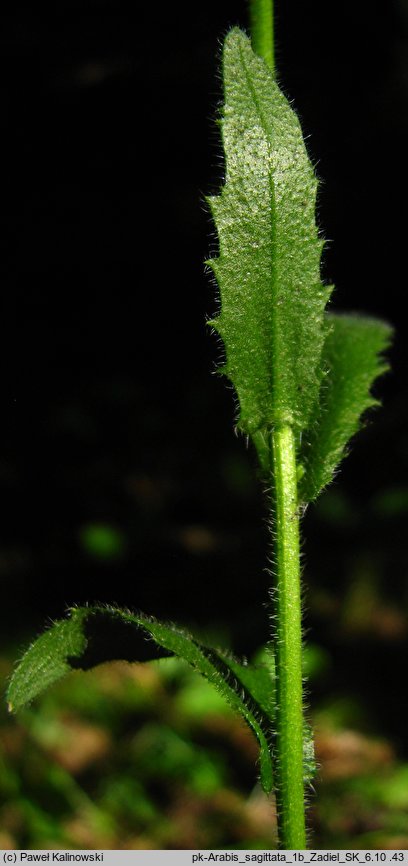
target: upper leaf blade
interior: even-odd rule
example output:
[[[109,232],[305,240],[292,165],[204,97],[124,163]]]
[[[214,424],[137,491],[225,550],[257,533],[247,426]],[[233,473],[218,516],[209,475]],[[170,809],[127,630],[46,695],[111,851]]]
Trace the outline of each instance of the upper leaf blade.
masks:
[[[317,181],[306,151],[298,118],[279,89],[273,75],[264,62],[253,53],[248,38],[237,28],[226,37],[223,58],[225,101],[222,123],[222,132],[226,161],[226,180],[220,195],[209,200],[219,239],[219,257],[208,260],[220,288],[221,312],[211,323],[223,339],[226,359],[222,372],[229,377],[237,393],[240,406],[239,427],[248,435],[282,424],[290,424],[301,430],[306,426],[319,391],[321,375],[321,356],[326,329],[323,312],[331,291],[320,281],[320,264],[323,242],[319,237],[315,221]]]
[[[320,400],[316,406],[309,431],[304,434],[300,459],[305,471],[299,486],[300,501],[309,502],[315,499],[319,493],[332,479],[337,466],[343,457],[348,441],[360,429],[362,413],[379,403],[369,391],[375,380],[389,368],[381,353],[388,347],[392,333],[392,326],[382,321],[355,314],[331,314],[327,316],[330,326],[329,333],[325,344],[323,360],[327,371],[322,382]]]
[[[243,717],[257,737],[260,749],[260,777],[265,791],[271,792],[273,780],[271,742],[275,709],[275,684],[273,667],[248,665],[233,658],[228,653],[204,646],[185,631],[173,625],[163,623],[142,614],[136,614],[108,607],[73,608],[68,619],[56,623],[35,641],[22,658],[10,682],[7,694],[10,710],[17,711],[68,672],[79,668],[88,669],[102,662],[117,659],[140,662],[175,655],[183,659],[215,686],[235,711]]]

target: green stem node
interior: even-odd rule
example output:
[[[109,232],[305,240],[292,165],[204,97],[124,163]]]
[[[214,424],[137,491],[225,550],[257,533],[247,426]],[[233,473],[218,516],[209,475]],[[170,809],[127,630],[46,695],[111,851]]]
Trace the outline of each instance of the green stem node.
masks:
[[[271,439],[271,450],[274,491],[275,519],[274,527],[275,545],[275,565],[277,573],[277,632],[276,636],[277,672],[277,708],[276,781],[279,839],[281,848],[292,850],[306,848],[303,767],[303,742],[304,736],[302,686],[302,652],[299,525],[294,431],[288,426],[273,431]]]

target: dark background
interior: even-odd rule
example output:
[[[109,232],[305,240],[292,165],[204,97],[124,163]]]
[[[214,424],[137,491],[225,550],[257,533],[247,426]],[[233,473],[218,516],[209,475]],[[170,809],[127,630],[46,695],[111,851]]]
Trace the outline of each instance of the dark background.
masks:
[[[2,625],[4,642],[24,640],[75,601],[115,602],[220,633],[237,651],[250,653],[267,638],[266,510],[252,455],[233,433],[234,395],[213,372],[220,351],[204,324],[215,308],[214,292],[201,264],[214,244],[202,196],[218,189],[222,175],[221,152],[213,119],[221,98],[218,70],[221,39],[231,24],[247,26],[246,3],[210,1],[184,10],[170,3],[139,6],[118,0],[62,0],[52,6],[16,2],[1,12],[1,344],[1,537]],[[392,724],[401,737],[407,724],[400,678],[406,664],[408,591],[405,528],[408,505],[408,450],[405,375],[407,348],[405,319],[408,119],[408,4],[403,0],[348,4],[277,2],[276,33],[279,77],[284,90],[294,101],[320,178],[319,223],[330,241],[324,257],[324,277],[337,285],[333,306],[383,316],[398,327],[392,356],[393,372],[377,388],[385,407],[360,436],[334,487],[305,518],[305,584],[307,625],[314,640],[329,648],[334,664],[331,675],[335,687],[359,691],[364,682],[379,718],[390,714],[376,698],[376,684],[380,678],[388,700],[402,705]],[[96,527],[112,545],[105,552],[90,540]]]

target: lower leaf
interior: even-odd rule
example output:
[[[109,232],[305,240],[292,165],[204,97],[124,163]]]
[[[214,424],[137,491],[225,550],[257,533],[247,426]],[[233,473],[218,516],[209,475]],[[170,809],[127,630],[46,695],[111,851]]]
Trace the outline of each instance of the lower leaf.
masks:
[[[235,659],[226,652],[205,646],[185,631],[172,624],[163,623],[142,614],[97,605],[89,607],[70,609],[68,618],[54,624],[34,642],[24,655],[12,676],[7,693],[10,711],[17,711],[70,671],[78,669],[86,670],[103,662],[122,659],[132,662],[142,662],[175,655],[187,662],[210,682],[225,698],[235,711],[243,717],[257,737],[260,750],[260,775],[263,788],[268,793],[273,789],[272,744],[275,710],[275,682],[273,665],[255,666]]]

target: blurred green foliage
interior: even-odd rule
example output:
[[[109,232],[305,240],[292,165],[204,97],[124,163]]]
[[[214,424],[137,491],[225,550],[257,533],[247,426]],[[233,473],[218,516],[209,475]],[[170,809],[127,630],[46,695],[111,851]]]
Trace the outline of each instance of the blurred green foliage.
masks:
[[[257,750],[252,736],[211,686],[175,658],[143,665],[115,664],[101,666],[92,672],[72,674],[16,719],[1,711],[0,782],[0,845],[4,848],[92,848],[159,849],[208,847],[275,848],[274,805],[253,782]],[[390,743],[367,732],[367,718],[361,703],[346,696],[325,698],[315,712],[317,758],[319,763],[318,796],[313,795],[311,813],[313,846],[330,848],[408,848],[408,764],[398,760]],[[327,651],[311,644],[306,655],[306,669],[312,685],[327,677],[334,663]],[[5,677],[11,666],[2,658],[1,671]]]
[[[408,510],[408,487],[404,486],[388,487],[380,491],[373,501],[373,508],[376,514],[385,517],[393,517],[407,514]]]
[[[123,533],[116,528],[110,525],[101,523],[90,523],[82,528],[80,532],[80,538],[81,544],[85,552],[94,557],[100,559],[112,559],[118,557],[124,552],[126,545],[126,541]]]

